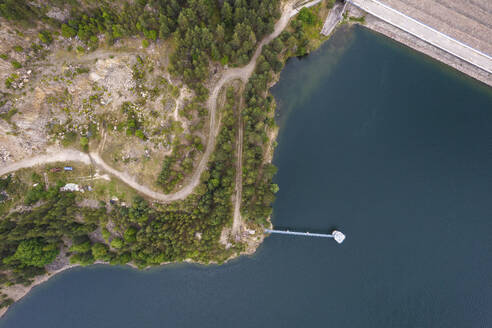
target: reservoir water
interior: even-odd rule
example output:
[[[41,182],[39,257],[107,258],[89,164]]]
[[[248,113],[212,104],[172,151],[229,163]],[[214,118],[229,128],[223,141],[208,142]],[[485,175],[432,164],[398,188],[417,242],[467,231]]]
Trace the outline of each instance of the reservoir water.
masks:
[[[13,306],[0,322],[0,328],[43,327],[119,327],[447,327],[492,327],[492,143],[492,92],[484,86],[422,55],[365,29],[357,28],[339,30],[320,50],[301,60],[290,60],[273,90],[278,103],[280,132],[274,160],[279,169],[276,181],[281,188],[274,206],[273,226],[315,232],[329,232],[336,227],[348,236],[342,246],[329,239],[270,235],[254,256],[240,258],[222,266],[172,265],[141,272],[128,268],[101,266],[73,269],[34,289],[31,294]]]

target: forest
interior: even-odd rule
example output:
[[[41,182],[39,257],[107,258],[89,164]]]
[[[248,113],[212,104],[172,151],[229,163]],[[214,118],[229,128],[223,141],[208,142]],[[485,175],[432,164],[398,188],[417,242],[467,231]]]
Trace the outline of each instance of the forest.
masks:
[[[242,112],[245,125],[243,152],[243,197],[241,211],[243,216],[256,223],[266,225],[268,217],[273,213],[271,205],[275,199],[275,194],[280,188],[272,182],[277,169],[274,165],[265,161],[266,149],[270,140],[268,133],[275,128],[274,114],[276,105],[273,97],[269,92],[269,86],[277,78],[287,59],[293,56],[304,56],[311,50],[305,29],[316,22],[317,18],[313,13],[313,9],[303,8],[300,13],[280,35],[262,49],[262,53],[257,62],[255,72],[246,85],[245,92],[246,105]]]
[[[39,17],[49,28],[40,34],[40,39],[45,43],[51,43],[51,31],[60,32],[62,36],[68,38],[77,37],[94,49],[98,46],[100,37],[104,37],[105,42],[110,45],[120,38],[137,35],[145,38],[146,43],[172,37],[176,44],[176,48],[172,58],[172,73],[182,78],[204,101],[209,91],[201,84],[208,78],[210,60],[232,65],[242,65],[248,62],[256,46],[258,40],[273,30],[274,23],[279,17],[279,0],[227,0],[222,2],[213,0],[139,0],[132,2],[119,2],[115,4],[111,1],[82,1],[84,5],[74,0],[68,2],[71,9],[70,18],[64,23],[48,17],[44,11],[33,2],[25,0],[0,0],[0,16],[27,25],[33,24]],[[53,6],[64,2],[59,1],[53,1]]]
[[[0,179],[0,195],[10,195],[24,190],[23,205],[32,207],[26,211],[3,212],[0,222],[0,284],[4,286],[15,284],[29,285],[34,277],[46,273],[46,266],[53,262],[59,253],[64,251],[72,263],[86,265],[101,262],[115,264],[125,264],[130,262],[141,268],[186,259],[207,263],[214,261],[222,262],[232,254],[241,250],[241,246],[237,245],[227,250],[218,242],[223,226],[231,223],[232,215],[231,197],[234,190],[235,158],[233,151],[237,129],[238,94],[232,88],[227,90],[226,104],[221,113],[223,121],[218,137],[215,153],[209,164],[209,169],[202,177],[202,183],[193,194],[184,200],[167,204],[152,204],[137,196],[130,207],[100,202],[98,208],[78,207],[75,193],[59,191],[66,181],[59,181],[48,189],[40,175],[33,173],[28,184],[11,175]],[[7,306],[11,303],[6,299],[2,304]],[[102,235],[103,241],[96,238]]]
[[[79,207],[74,194],[59,191],[66,181],[58,181],[56,185],[46,186],[39,175],[33,174],[29,183],[22,183],[13,174],[0,179],[0,286],[19,284],[29,285],[35,276],[45,273],[47,267],[64,251],[72,263],[86,265],[98,262],[117,264],[131,263],[141,268],[168,262],[190,259],[204,263],[221,262],[242,249],[240,242],[228,250],[218,241],[223,228],[232,222],[232,196],[234,189],[236,156],[234,152],[237,135],[237,123],[240,110],[244,124],[243,169],[243,196],[241,210],[243,216],[256,224],[265,224],[272,211],[271,206],[279,187],[271,182],[277,169],[265,160],[265,154],[271,140],[269,134],[275,127],[275,102],[268,89],[288,57],[307,54],[308,42],[304,28],[313,18],[307,13],[292,21],[291,26],[272,42],[264,47],[254,74],[247,83],[241,96],[233,87],[226,90],[226,102],[220,113],[221,125],[214,152],[195,192],[184,200],[166,204],[159,204],[137,197],[130,206],[101,202],[97,208]],[[109,1],[52,1],[54,5],[68,5],[71,9],[69,18],[64,23],[48,17],[45,9],[25,0],[0,0],[0,16],[22,26],[32,26],[38,19],[43,28],[39,36],[41,43],[51,43],[54,34],[67,38],[78,38],[95,50],[103,39],[109,46],[121,37],[138,36],[148,43],[168,38],[174,42],[170,71],[194,90],[197,96],[191,106],[202,109],[209,92],[204,83],[210,76],[210,62],[233,66],[241,66],[248,62],[259,40],[271,31],[280,14],[278,0],[227,0],[223,1],[203,0],[140,0],[115,4]],[[171,166],[181,155],[179,149],[164,161],[158,182],[169,190],[181,180]],[[30,206],[28,211],[1,211],[6,195],[20,195],[24,206]],[[1,294],[0,306],[8,306],[11,302]],[[244,108],[238,108],[240,97],[244,97]]]

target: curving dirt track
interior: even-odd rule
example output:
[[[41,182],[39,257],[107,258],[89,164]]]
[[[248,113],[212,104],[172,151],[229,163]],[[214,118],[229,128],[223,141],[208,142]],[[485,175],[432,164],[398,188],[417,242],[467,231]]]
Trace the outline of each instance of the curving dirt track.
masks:
[[[271,41],[279,35],[287,25],[291,17],[295,15],[292,2],[290,2],[284,5],[281,17],[277,22],[272,33],[264,38],[259,44],[253,56],[247,65],[239,68],[231,68],[224,71],[221,77],[212,89],[210,96],[207,102],[207,106],[210,112],[210,124],[209,135],[205,152],[202,157],[197,167],[194,171],[189,183],[177,192],[170,194],[166,194],[154,191],[148,187],[138,183],[135,178],[124,172],[121,172],[113,168],[103,161],[98,152],[85,153],[75,150],[67,149],[59,151],[48,150],[46,154],[36,156],[13,163],[0,168],[0,176],[17,170],[34,166],[57,162],[70,161],[75,161],[87,164],[93,164],[97,167],[115,176],[145,196],[161,201],[166,202],[183,199],[192,193],[194,189],[200,182],[201,175],[206,168],[211,154],[214,149],[216,138],[219,128],[216,115],[217,103],[217,98],[222,87],[228,82],[235,79],[241,79],[245,84],[252,74],[255,68],[257,60],[261,53],[263,46]],[[240,223],[240,215],[236,219],[236,228]],[[302,6],[307,6],[311,3],[308,3]],[[239,150],[242,151],[242,144]],[[239,205],[235,205],[239,210]],[[236,202],[240,202],[239,198]]]

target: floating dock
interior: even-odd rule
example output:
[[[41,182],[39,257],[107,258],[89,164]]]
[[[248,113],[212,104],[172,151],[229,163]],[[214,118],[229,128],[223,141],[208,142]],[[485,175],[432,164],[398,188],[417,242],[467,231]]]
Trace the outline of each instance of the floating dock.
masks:
[[[344,240],[346,238],[344,234],[339,231],[335,230],[330,234],[311,233],[309,232],[300,232],[294,231],[284,230],[264,229],[265,233],[276,234],[292,235],[310,237],[332,238],[338,243],[341,244]]]

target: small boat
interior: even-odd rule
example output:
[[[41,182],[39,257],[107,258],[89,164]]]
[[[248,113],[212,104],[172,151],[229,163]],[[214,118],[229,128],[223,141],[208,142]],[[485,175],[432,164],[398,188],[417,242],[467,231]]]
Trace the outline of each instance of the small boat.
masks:
[[[342,232],[335,230],[332,233],[333,237],[337,243],[341,244],[343,242],[346,237]]]

